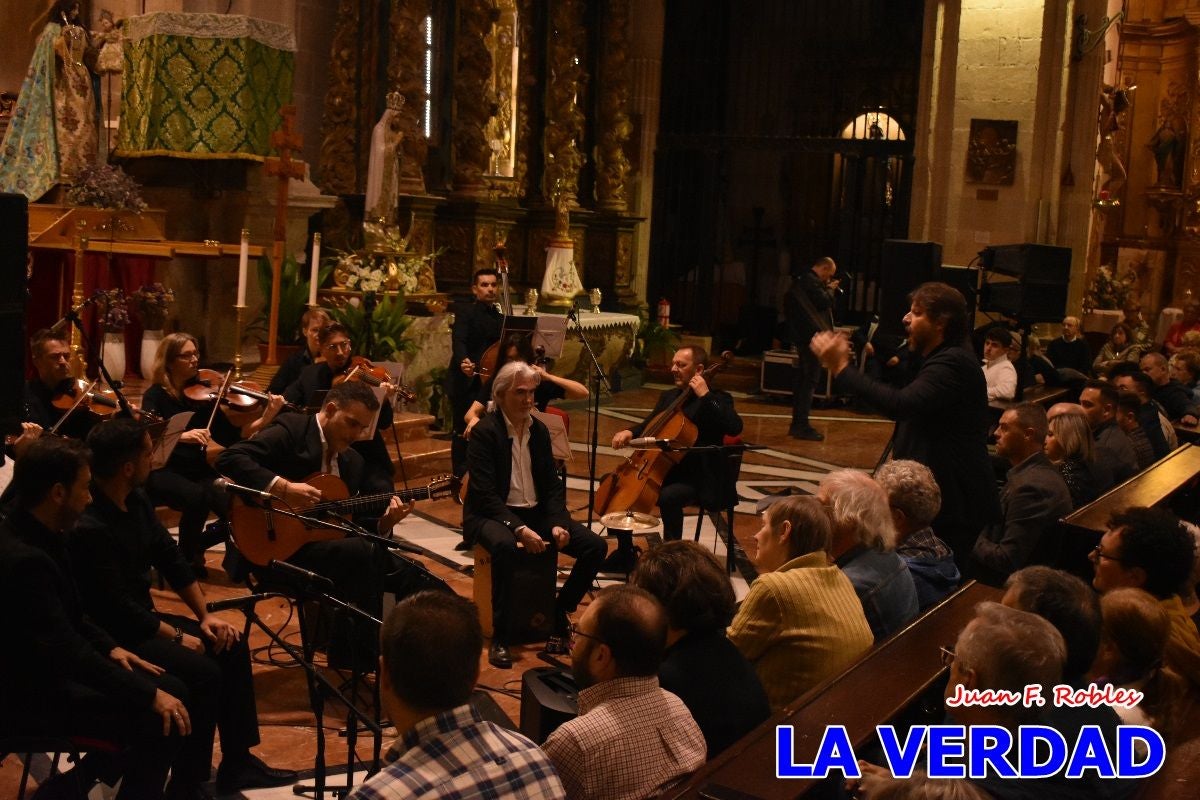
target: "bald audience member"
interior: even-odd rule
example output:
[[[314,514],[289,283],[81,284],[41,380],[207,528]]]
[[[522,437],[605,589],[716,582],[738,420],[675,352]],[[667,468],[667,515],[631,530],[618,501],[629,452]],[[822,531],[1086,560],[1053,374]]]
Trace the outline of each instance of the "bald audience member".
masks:
[[[1046,355],[1058,371],[1062,381],[1084,380],[1090,371],[1093,360],[1089,345],[1080,332],[1080,320],[1072,315],[1063,318],[1061,335],[1046,346]]]

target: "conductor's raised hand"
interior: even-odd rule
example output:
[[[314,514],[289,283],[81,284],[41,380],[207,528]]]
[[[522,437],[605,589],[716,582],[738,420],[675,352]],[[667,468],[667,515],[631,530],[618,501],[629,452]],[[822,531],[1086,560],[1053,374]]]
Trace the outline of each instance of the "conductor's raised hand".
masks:
[[[822,366],[835,376],[848,365],[850,356],[849,341],[843,333],[835,331],[820,331],[813,336],[809,346],[811,351],[816,355]]]

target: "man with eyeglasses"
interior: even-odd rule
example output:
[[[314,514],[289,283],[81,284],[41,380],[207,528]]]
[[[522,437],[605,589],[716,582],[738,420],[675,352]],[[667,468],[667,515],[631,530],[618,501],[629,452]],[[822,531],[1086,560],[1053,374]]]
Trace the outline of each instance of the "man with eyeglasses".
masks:
[[[8,450],[8,454],[18,459],[29,444],[58,422],[65,412],[53,406],[52,399],[56,393],[67,387],[72,379],[70,368],[71,351],[68,338],[50,329],[43,329],[34,334],[30,343],[36,377],[26,382],[24,389],[24,409],[21,435],[13,441]],[[76,411],[57,431],[67,437],[83,440],[97,421],[94,416]]]
[[[659,686],[657,673],[666,645],[667,621],[663,608],[649,592],[632,586],[612,586],[601,591],[585,610],[579,622],[571,627],[571,664],[579,690],[579,716],[563,724],[548,737],[543,747],[559,774],[568,797],[578,800],[608,800],[656,797],[682,782],[706,760],[705,738],[682,700]]]
[[[1187,678],[1195,688],[1200,688],[1200,637],[1180,598],[1179,591],[1190,577],[1195,557],[1195,540],[1174,515],[1162,509],[1135,507],[1111,515],[1103,538],[1090,555],[1094,572],[1093,585],[1101,594],[1122,587],[1141,588],[1155,597],[1167,613],[1171,627],[1164,657],[1166,664]]]

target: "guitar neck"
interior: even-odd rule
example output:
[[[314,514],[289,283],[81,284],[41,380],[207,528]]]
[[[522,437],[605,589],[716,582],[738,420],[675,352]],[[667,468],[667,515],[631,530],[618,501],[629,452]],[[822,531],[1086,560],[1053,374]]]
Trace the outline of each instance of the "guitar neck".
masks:
[[[334,511],[367,512],[377,506],[383,507],[394,497],[398,497],[406,503],[416,500],[427,500],[432,498],[432,490],[429,486],[416,489],[410,489],[387,493],[383,493],[353,497],[344,500],[319,503],[306,510],[310,513],[325,511]]]

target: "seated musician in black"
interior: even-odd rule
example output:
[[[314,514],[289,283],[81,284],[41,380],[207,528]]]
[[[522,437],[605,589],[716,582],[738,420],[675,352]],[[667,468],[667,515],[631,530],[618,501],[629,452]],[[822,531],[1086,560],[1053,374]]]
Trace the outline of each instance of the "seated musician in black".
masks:
[[[69,340],[65,335],[44,328],[33,335],[30,344],[33,364],[37,376],[25,383],[23,400],[22,433],[7,450],[15,458],[20,458],[25,448],[45,431],[52,429],[66,411],[54,406],[52,401],[56,394],[71,386],[73,380],[70,370],[71,353]],[[69,438],[84,439],[97,419],[84,408],[77,408],[56,432]]]
[[[217,789],[223,794],[247,789],[288,784],[296,780],[295,772],[270,768],[249,751],[260,742],[249,651],[240,629],[206,610],[204,595],[180,549],[156,516],[153,504],[142,488],[150,474],[152,441],[144,426],[131,420],[117,420],[95,427],[87,439],[92,453],[92,499],[69,540],[75,576],[88,615],[121,646],[164,668],[188,686],[193,733],[186,738],[173,766],[175,778],[195,785],[210,780],[214,731],[220,730],[222,759],[217,775]],[[192,612],[192,617],[157,613],[150,592],[150,568],[155,568]]]
[[[287,358],[272,378],[267,389],[269,393],[282,394],[300,375],[305,368],[319,361],[321,357],[320,336],[321,330],[333,322],[324,308],[311,307],[301,316],[301,329],[304,339],[303,346],[295,353]]]
[[[166,505],[181,512],[179,523],[179,543],[184,555],[200,578],[207,578],[203,552],[224,539],[224,530],[205,536],[205,523],[210,513],[221,516],[224,503],[211,485],[218,475],[211,465],[222,450],[270,421],[282,406],[282,399],[275,396],[258,419],[234,419],[235,415],[222,409],[213,414],[213,402],[197,404],[187,398],[185,392],[197,379],[199,368],[199,351],[196,338],[181,332],[166,335],[157,348],[151,378],[152,382],[143,395],[142,408],[165,420],[185,411],[193,414],[165,466],[152,472],[145,487],[154,503]]]
[[[5,632],[5,644],[0,653],[0,735],[72,735],[113,742],[126,748],[111,765],[92,754],[55,782],[60,792],[73,786],[81,798],[100,777],[111,784],[124,773],[119,798],[150,799],[163,798],[163,786],[182,735],[191,733],[185,685],[122,647],[85,616],[73,578],[66,542],[67,534],[90,501],[88,450],[76,440],[46,437],[30,443],[14,470],[15,508],[0,526],[0,624]],[[40,789],[39,796],[53,792],[48,784]],[[173,793],[188,788],[173,781]]]
[[[270,427],[228,448],[217,458],[216,469],[236,484],[271,493],[299,511],[322,500],[321,491],[303,481],[317,473],[334,474],[344,482],[352,495],[365,490],[365,467],[362,457],[351,446],[380,406],[372,389],[359,381],[346,381],[328,391],[322,409],[314,415],[282,413]],[[423,588],[447,588],[445,584],[415,564],[390,553],[382,563],[377,562],[375,544],[352,536],[342,539],[309,542],[292,554],[280,554],[279,559],[327,577],[334,585],[334,594],[379,617],[384,589],[402,596]],[[413,507],[392,496],[381,516],[366,509],[354,518],[360,525],[378,517],[371,532],[390,537],[393,526],[406,516]],[[265,528],[258,532],[233,530],[235,540],[250,535],[267,536]]]
[[[475,425],[468,447],[467,462],[470,481],[465,500],[463,530],[467,545],[481,544],[492,556],[493,639],[488,660],[499,668],[511,668],[509,596],[518,543],[531,553],[541,553],[547,546],[572,556],[576,561],[557,597],[553,638],[546,648],[550,653],[565,654],[569,621],[567,615],[574,611],[598,572],[607,548],[602,538],[571,518],[565,506],[565,488],[557,473],[547,427],[530,415],[540,374],[529,365],[517,360],[504,365],[493,380],[496,408]]]
[[[684,391],[691,391],[692,397],[682,407],[683,414],[699,429],[695,446],[722,445],[725,436],[735,436],[741,433],[744,424],[734,408],[730,393],[711,389],[701,373],[708,362],[708,354],[700,347],[684,346],[674,354],[671,370],[675,388],[663,392],[651,414],[638,426],[615,433],[612,442],[613,449],[623,449],[633,438],[642,437],[648,423],[677,400]],[[667,540],[679,540],[682,535],[684,505],[697,504],[702,497],[706,508],[723,509],[732,503],[734,487],[720,485],[719,477],[726,472],[720,468],[720,452],[690,452],[666,474],[658,500],[663,526],[663,537]],[[622,511],[627,510],[613,508],[608,511]]]
[[[321,354],[324,360],[306,367],[284,391],[283,395],[286,401],[302,408],[312,406],[318,392],[331,390],[335,378],[351,369],[352,345],[348,330],[344,325],[334,322],[323,328],[319,336]],[[365,463],[363,492],[391,491],[394,479],[394,469],[381,433],[392,426],[393,418],[391,402],[395,392],[395,385],[384,381],[385,396],[374,437],[370,440],[353,442],[353,449],[361,455]]]

